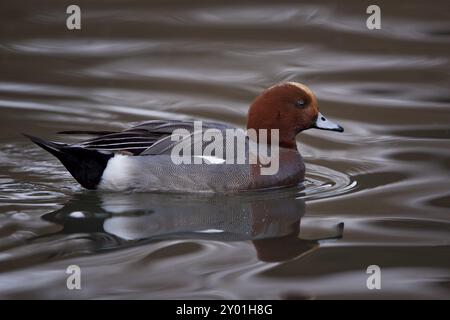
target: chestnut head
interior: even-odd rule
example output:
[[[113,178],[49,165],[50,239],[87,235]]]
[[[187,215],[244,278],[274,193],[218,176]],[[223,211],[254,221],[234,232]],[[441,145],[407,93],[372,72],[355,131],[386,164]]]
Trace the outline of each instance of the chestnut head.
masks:
[[[279,129],[280,146],[288,148],[296,148],[295,137],[300,132],[312,128],[341,132],[345,131],[342,127],[328,120],[319,112],[317,100],[315,96],[311,90],[303,84],[294,82],[285,82],[271,87],[263,91],[253,102],[250,107],[247,120],[247,129],[253,129],[257,130],[264,129]]]

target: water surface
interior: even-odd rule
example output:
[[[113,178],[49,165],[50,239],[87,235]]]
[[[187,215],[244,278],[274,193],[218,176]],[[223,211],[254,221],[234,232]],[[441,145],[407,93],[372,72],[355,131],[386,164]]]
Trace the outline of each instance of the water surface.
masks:
[[[76,1],[82,10],[82,31],[68,31],[65,26],[67,1],[2,1],[0,15],[0,298],[67,299],[81,298],[298,299],[359,298],[450,298],[450,67],[450,9],[448,1],[377,2],[382,11],[382,30],[368,30],[365,25],[367,1],[347,1],[338,5],[323,1],[228,1],[224,4],[198,1]],[[217,121],[244,127],[248,105],[263,88],[286,80],[304,82],[317,94],[321,111],[346,129],[343,134],[310,130],[299,135],[298,144],[307,166],[307,181],[297,188],[247,196],[214,196],[100,193],[84,191],[54,158],[22,137],[21,132],[54,139],[57,130],[117,130],[130,122],[151,119],[197,119]],[[82,267],[82,290],[67,290],[65,269],[72,264]],[[382,290],[368,290],[366,268],[375,264],[382,270]]]

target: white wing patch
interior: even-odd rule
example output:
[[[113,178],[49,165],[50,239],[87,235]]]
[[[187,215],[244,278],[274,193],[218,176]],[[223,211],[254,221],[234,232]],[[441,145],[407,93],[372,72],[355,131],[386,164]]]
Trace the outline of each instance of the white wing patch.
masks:
[[[210,156],[195,156],[195,157],[204,159],[207,164],[222,164],[226,162],[226,160],[218,157]]]

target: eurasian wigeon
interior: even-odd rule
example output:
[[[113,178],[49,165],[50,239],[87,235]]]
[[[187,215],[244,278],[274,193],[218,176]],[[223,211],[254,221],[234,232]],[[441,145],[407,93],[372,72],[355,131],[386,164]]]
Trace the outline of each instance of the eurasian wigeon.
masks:
[[[278,129],[277,170],[272,174],[261,173],[269,165],[260,161],[251,162],[247,156],[243,162],[237,159],[239,146],[234,145],[240,137],[224,134],[227,130],[236,128],[223,124],[208,122],[202,122],[202,132],[210,131],[222,133],[223,139],[220,143],[223,147],[222,153],[217,153],[217,148],[213,155],[221,154],[221,159],[216,159],[196,154],[191,157],[203,158],[200,163],[178,163],[173,160],[173,152],[188,140],[174,137],[174,130],[182,129],[193,137],[200,136],[194,121],[165,120],[154,120],[145,122],[119,132],[91,131],[67,131],[62,133],[79,133],[96,135],[95,137],[84,141],[70,144],[48,141],[27,135],[32,141],[56,157],[84,188],[115,191],[199,192],[221,192],[226,193],[294,186],[304,181],[305,169],[304,163],[296,145],[296,135],[302,131],[312,128],[342,132],[342,127],[326,119],[319,111],[316,97],[309,88],[302,84],[293,82],[285,82],[266,89],[251,104],[247,119],[247,130],[252,129],[264,134],[255,137],[244,135],[244,150],[249,151],[251,145],[271,147],[274,145],[272,133]],[[206,141],[202,140],[201,148],[205,146]]]

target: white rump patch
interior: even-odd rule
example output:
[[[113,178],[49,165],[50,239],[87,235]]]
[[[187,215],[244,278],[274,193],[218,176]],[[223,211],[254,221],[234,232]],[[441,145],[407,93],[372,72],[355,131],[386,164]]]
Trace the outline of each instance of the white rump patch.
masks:
[[[130,177],[132,176],[135,169],[135,163],[131,159],[133,156],[124,155],[120,154],[116,154],[113,158],[109,159],[106,167],[103,173],[102,178],[98,186],[99,189],[108,190],[119,191],[123,191],[129,189]]]

